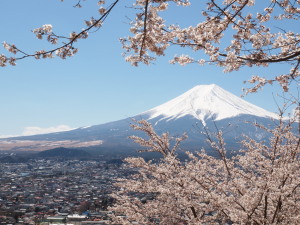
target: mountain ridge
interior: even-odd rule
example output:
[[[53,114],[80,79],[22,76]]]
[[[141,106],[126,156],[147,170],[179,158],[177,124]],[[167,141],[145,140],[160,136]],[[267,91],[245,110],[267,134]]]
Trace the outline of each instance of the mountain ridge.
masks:
[[[152,123],[155,129],[159,133],[168,132],[174,136],[180,135],[186,131],[189,131],[189,138],[185,143],[195,146],[200,146],[204,144],[205,140],[200,134],[203,132],[203,125],[213,131],[216,126],[220,129],[228,129],[226,135],[228,142],[235,143],[237,136],[244,134],[259,140],[267,139],[267,134],[262,131],[257,131],[255,127],[245,124],[245,121],[257,122],[267,126],[274,124],[273,120],[277,120],[277,115],[252,104],[228,92],[216,85],[198,85],[179,96],[165,103],[132,117],[107,123],[74,129],[69,131],[20,137],[8,138],[0,140],[0,150],[44,150],[48,148],[59,147],[74,147],[74,145],[82,147],[99,146],[111,148],[136,147],[127,137],[133,135],[144,135],[131,129],[130,126],[132,119],[145,119]]]

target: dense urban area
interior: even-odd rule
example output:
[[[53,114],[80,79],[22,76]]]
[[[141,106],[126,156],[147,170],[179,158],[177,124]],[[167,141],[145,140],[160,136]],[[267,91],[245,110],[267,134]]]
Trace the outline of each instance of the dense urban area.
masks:
[[[74,159],[70,160],[54,159],[32,159],[25,163],[0,163],[0,224],[15,224],[13,225],[38,224],[44,225],[53,224],[72,224],[76,225],[95,224],[108,224],[110,216],[112,212],[108,211],[108,206],[112,204],[114,200],[109,196],[116,189],[113,185],[114,181],[119,177],[125,177],[133,173],[122,164],[118,162],[105,161],[81,160]]]

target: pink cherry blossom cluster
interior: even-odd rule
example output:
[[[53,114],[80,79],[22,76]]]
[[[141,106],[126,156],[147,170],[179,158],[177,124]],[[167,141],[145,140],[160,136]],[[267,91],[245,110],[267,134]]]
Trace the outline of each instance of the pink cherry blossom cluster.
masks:
[[[292,132],[291,124],[280,123],[277,128],[273,130],[257,125],[259,128],[267,130],[271,134],[270,145],[246,137],[242,142],[243,147],[236,156],[229,157],[221,131],[216,132],[216,139],[208,135],[208,140],[218,157],[211,156],[203,150],[195,153],[186,152],[190,160],[182,161],[178,159],[176,150],[179,146],[180,141],[185,140],[186,134],[176,142],[175,146],[171,148],[170,139],[168,134],[157,135],[151,126],[147,121],[140,121],[134,126],[134,130],[140,130],[147,134],[150,140],[139,137],[133,137],[134,141],[147,149],[145,151],[162,153],[162,158],[159,162],[147,161],[140,157],[132,157],[125,159],[129,167],[138,171],[129,179],[119,179],[116,185],[120,190],[112,195],[116,200],[116,204],[111,209],[115,214],[113,218],[113,223],[122,224],[262,224],[289,224],[294,225],[299,224],[300,214],[300,159],[299,136]]]
[[[240,70],[244,66],[250,67],[257,66],[267,67],[272,63],[288,63],[298,71],[299,63],[300,49],[299,45],[300,37],[298,33],[277,28],[273,30],[272,24],[278,20],[284,20],[288,23],[290,19],[299,20],[300,5],[299,1],[276,0],[266,1],[257,5],[254,0],[226,0],[222,2],[213,0],[207,1],[207,9],[202,11],[203,21],[194,26],[184,27],[168,23],[161,12],[167,10],[169,4],[174,4],[185,6],[191,6],[194,1],[180,1],[166,0],[162,1],[148,0],[140,0],[136,2],[135,6],[143,9],[142,12],[138,13],[130,28],[132,35],[121,39],[125,53],[126,60],[137,66],[140,62],[149,64],[159,56],[164,55],[167,48],[176,45],[203,53],[203,58],[197,59],[187,55],[176,56],[169,62],[183,65],[201,62],[200,64],[206,63],[224,67],[224,72],[228,72]],[[267,79],[266,84],[274,82],[278,82],[286,92],[289,88],[285,86],[292,81],[299,81],[298,72],[291,74],[286,74],[282,80],[282,74],[276,75],[270,75],[271,79]],[[263,86],[261,82],[254,82],[255,86],[245,92],[255,92]]]
[[[13,54],[18,56],[9,57],[1,53],[0,60],[0,66],[3,67],[9,63],[11,65],[16,65],[16,61],[29,57],[34,57],[35,59],[39,59],[52,58],[56,56],[65,59],[74,55],[79,51],[74,45],[75,42],[80,39],[87,39],[89,35],[89,31],[93,28],[97,29],[102,26],[103,21],[105,20],[107,16],[117,3],[120,0],[115,0],[108,8],[104,8],[105,2],[104,0],[100,0],[96,3],[100,6],[99,10],[100,18],[98,19],[91,18],[85,22],[86,28],[79,32],[71,32],[68,36],[64,36],[58,35],[53,32],[53,28],[51,24],[46,24],[38,28],[31,30],[35,35],[37,39],[41,39],[45,38],[48,42],[54,45],[59,45],[59,46],[49,50],[44,50],[44,49],[36,51],[33,53],[27,53],[21,50],[14,45],[9,43],[3,42],[3,47],[9,52]],[[81,3],[86,0],[79,0],[75,7],[82,7]]]

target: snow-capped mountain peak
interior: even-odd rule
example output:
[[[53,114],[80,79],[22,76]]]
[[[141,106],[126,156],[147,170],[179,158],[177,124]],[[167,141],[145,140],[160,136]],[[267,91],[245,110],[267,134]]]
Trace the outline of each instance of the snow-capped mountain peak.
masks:
[[[171,120],[180,118],[189,115],[194,117],[200,120],[205,124],[205,120],[210,119],[215,120],[215,121],[233,117],[243,114],[269,118],[273,118],[278,119],[278,116],[259,107],[247,102],[239,97],[236,96],[218,86],[214,84],[209,85],[199,85],[193,88],[181,95],[169,101],[141,114],[149,117],[146,119],[153,119],[159,117],[163,120]]]
[[[214,131],[215,126],[226,131],[226,142],[230,143],[231,149],[241,147],[236,141],[242,134],[246,135],[257,140],[263,140],[267,138],[269,134],[263,130],[259,131],[254,125],[244,122],[247,121],[257,122],[272,129],[276,125],[269,118],[278,119],[278,116],[252,104],[224,90],[216,85],[199,85],[172,100],[143,113],[137,115],[133,117],[137,119],[146,119],[153,124],[157,132],[168,132],[173,136],[177,136],[187,131],[189,138],[185,143],[185,147],[190,147],[193,149],[201,149],[205,144],[205,137],[199,134],[203,128],[200,124],[198,125],[199,120],[210,130]],[[115,153],[120,154],[120,149],[133,149],[135,153],[136,146],[126,137],[136,134],[129,127],[132,117],[107,123],[62,132],[10,138],[0,140],[0,148],[3,150],[35,150],[39,151],[48,149],[58,145],[62,147],[84,147],[101,145],[101,154],[103,149],[108,149],[109,154],[112,154],[110,149],[114,149]],[[296,123],[295,132],[298,125]],[[196,131],[194,126],[197,126]],[[211,122],[218,121],[215,123]]]

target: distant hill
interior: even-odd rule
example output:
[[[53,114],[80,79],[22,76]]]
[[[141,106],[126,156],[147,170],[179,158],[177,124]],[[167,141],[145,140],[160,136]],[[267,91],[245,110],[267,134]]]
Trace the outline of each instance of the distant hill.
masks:
[[[11,156],[6,156],[0,157],[0,163],[25,163],[29,161],[29,157],[26,157],[15,155]]]
[[[89,158],[93,156],[89,153],[83,150],[77,149],[72,149],[61,147],[58,148],[56,148],[43,151],[36,154],[36,157],[47,158],[64,158],[68,159],[73,158]]]

